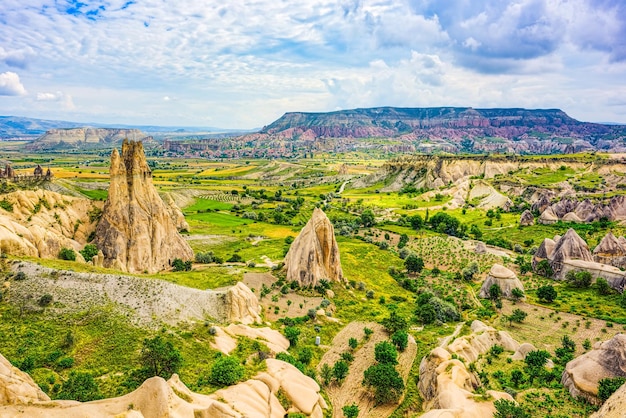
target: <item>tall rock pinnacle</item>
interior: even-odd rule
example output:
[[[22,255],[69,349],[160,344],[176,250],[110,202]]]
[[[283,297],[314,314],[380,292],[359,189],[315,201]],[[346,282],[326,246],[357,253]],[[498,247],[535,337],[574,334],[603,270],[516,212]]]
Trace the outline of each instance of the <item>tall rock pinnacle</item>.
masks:
[[[108,197],[104,206],[102,217],[96,229],[95,245],[104,253],[104,266],[134,273],[145,272],[152,273],[167,269],[175,258],[186,260],[193,259],[193,250],[178,232],[165,204],[158,194],[152,182],[152,174],[146,160],[142,142],[123,140],[121,156],[115,148],[111,154],[110,183]]]

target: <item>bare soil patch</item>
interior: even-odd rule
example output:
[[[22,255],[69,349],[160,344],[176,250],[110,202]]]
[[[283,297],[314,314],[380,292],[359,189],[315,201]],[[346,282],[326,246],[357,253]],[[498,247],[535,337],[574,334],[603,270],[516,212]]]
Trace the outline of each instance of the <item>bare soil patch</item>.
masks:
[[[331,346],[321,359],[319,366],[327,364],[331,367],[339,360],[342,353],[350,350],[348,343],[349,338],[355,338],[359,341],[359,345],[353,353],[355,359],[350,365],[348,375],[341,385],[334,383],[327,387],[326,391],[331,400],[333,408],[333,417],[339,417],[343,416],[341,409],[344,405],[356,404],[359,409],[359,418],[371,417],[382,418],[388,417],[397,408],[398,404],[389,404],[376,406],[373,398],[369,391],[362,385],[364,371],[375,363],[374,348],[376,344],[389,338],[388,334],[381,325],[373,322],[351,322],[338,333],[333,340]],[[397,369],[406,383],[408,376],[417,353],[417,346],[413,338],[409,336],[409,345],[405,351],[399,354]],[[365,327],[372,329],[373,333],[369,339],[365,342],[363,330]]]

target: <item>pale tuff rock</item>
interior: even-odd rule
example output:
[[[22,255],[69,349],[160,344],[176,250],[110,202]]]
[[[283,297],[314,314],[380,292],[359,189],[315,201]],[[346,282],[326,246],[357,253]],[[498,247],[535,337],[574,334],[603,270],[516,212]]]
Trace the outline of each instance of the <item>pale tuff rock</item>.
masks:
[[[20,404],[22,405],[34,402],[47,401],[51,400],[36,384],[30,376],[12,365],[5,357],[0,354],[0,405],[13,405]]]
[[[594,261],[599,263],[608,264],[620,268],[626,268],[626,246],[624,245],[626,241],[623,237],[617,238],[610,231],[600,242],[593,252]]]
[[[566,222],[591,222],[598,221],[602,218],[606,218],[611,221],[617,221],[626,220],[626,196],[622,195],[613,197],[608,202],[593,204],[588,198],[580,202],[574,198],[564,198],[553,204],[552,205],[546,195],[542,196],[533,204],[532,209],[541,212],[539,222],[547,224],[562,220]]]
[[[240,322],[247,324],[261,322],[260,314],[261,310],[257,297],[243,282],[239,282],[234,286],[228,288],[226,292],[226,305],[228,308],[227,317],[229,322]]]
[[[542,224],[551,224],[556,223],[559,219],[552,208],[553,207],[548,207],[539,217],[538,222]]]
[[[550,263],[556,277],[561,278],[561,274],[563,263],[566,260],[574,259],[592,262],[593,258],[587,244],[573,229],[569,229],[561,239],[559,239],[553,251]]]
[[[481,241],[478,241],[476,244],[474,251],[475,253],[479,254],[483,254],[487,253],[487,248],[485,243]]]
[[[271,352],[276,354],[281,352],[285,352],[290,346],[289,341],[279,332],[268,327],[258,328],[254,328],[241,324],[231,324],[224,328],[217,328],[216,341],[212,346],[225,354],[229,354],[231,350],[235,348],[237,337],[241,336],[262,342],[266,345]]]
[[[529,226],[534,224],[534,217],[532,213],[528,210],[525,210],[522,214],[520,218],[519,224],[522,226]]]
[[[563,216],[561,220],[565,222],[579,223],[583,223],[584,222],[576,213],[572,212],[569,212]]]
[[[479,293],[479,297],[484,298],[489,298],[489,290],[491,286],[495,284],[499,286],[502,292],[502,296],[506,298],[512,298],[512,293],[513,289],[517,288],[524,291],[524,288],[522,283],[514,272],[503,266],[498,264],[494,264],[482,285]]]
[[[134,273],[146,272],[152,273],[167,269],[175,258],[190,260],[194,255],[192,249],[180,235],[167,207],[152,184],[152,175],[146,161],[141,142],[123,141],[121,157],[116,148],[111,154],[110,185],[101,220],[97,226],[95,243],[104,255],[104,266]]]
[[[83,403],[72,401],[51,401],[26,374],[18,371],[26,382],[20,385],[20,390],[27,394],[15,402],[15,384],[5,376],[3,366],[6,360],[0,356],[0,394],[10,394],[14,398],[0,397],[0,417],[13,417],[18,415],[33,418],[151,418],[155,417],[188,418],[206,417],[217,418],[245,418],[249,417],[270,418],[281,418],[287,414],[277,397],[279,389],[283,390],[292,406],[289,411],[296,412],[300,411],[312,418],[323,418],[323,410],[328,407],[319,393],[320,388],[314,380],[304,375],[294,366],[275,359],[267,359],[267,372],[263,372],[249,380],[220,390],[209,396],[192,392],[180,380],[176,373],[167,381],[159,377],[154,377],[147,380],[136,390],[124,396]]]
[[[89,214],[97,212],[99,203],[85,199],[72,197],[41,189],[36,191],[23,190],[5,194],[2,198],[13,205],[13,211],[0,210],[0,250],[4,253],[20,256],[27,256],[43,258],[57,258],[60,250],[64,247],[72,249],[77,252],[83,248],[90,233],[96,229],[96,219]],[[83,257],[77,257],[78,262]]]
[[[286,280],[291,281],[296,281],[302,286],[316,286],[321,279],[340,282],[345,281],[341,267],[339,249],[335,238],[333,225],[321,209],[316,207],[311,218],[293,242],[285,258]]]
[[[473,321],[472,326],[472,334],[455,339],[452,343],[445,347],[437,347],[421,360],[419,371],[420,377],[418,388],[424,400],[424,410],[428,411],[422,416],[431,418],[448,417],[478,418],[491,416],[496,412],[492,401],[485,402],[473,393],[480,385],[477,377],[467,370],[466,365],[476,360],[478,356],[485,353],[493,346],[497,344],[509,351],[516,351],[520,346],[508,333],[496,330],[479,321]],[[514,400],[511,396],[506,393],[493,391],[488,391],[494,400],[501,399]],[[453,354],[464,360],[452,359]]]
[[[572,259],[563,262],[560,273],[556,278],[561,279],[565,278],[569,271],[588,271],[594,280],[600,277],[606,279],[610,287],[620,292],[622,292],[626,283],[626,274],[618,268],[610,265],[598,263],[597,262]]]
[[[593,414],[590,418],[624,418],[624,412],[626,409],[626,384],[620,387],[602,406],[597,412]]]
[[[581,396],[593,403],[599,404],[600,402],[597,396],[599,381],[604,378],[626,377],[626,334],[618,334],[610,340],[596,343],[592,350],[574,359],[567,364],[562,376],[561,382],[569,391],[574,398]]]

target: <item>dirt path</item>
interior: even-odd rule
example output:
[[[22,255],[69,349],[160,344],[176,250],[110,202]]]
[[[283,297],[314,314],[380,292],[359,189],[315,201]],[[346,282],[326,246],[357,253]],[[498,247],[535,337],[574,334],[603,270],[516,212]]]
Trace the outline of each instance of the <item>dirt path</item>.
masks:
[[[460,332],[464,324],[465,323],[461,323],[456,326],[456,327],[454,331],[451,335],[444,337],[439,345],[439,347],[441,347],[445,348],[451,340],[453,340]]]
[[[375,363],[374,354],[374,348],[377,343],[388,339],[388,335],[380,324],[369,322],[352,322],[339,332],[333,340],[332,345],[320,361],[320,365],[327,364],[332,367],[340,358],[341,353],[350,350],[348,343],[349,338],[356,338],[359,342],[359,346],[354,352],[354,361],[350,364],[349,373],[341,386],[333,384],[326,389],[333,406],[333,417],[343,417],[342,407],[346,405],[355,404],[359,407],[359,418],[386,418],[399,406],[394,404],[375,406],[374,399],[362,384],[364,371]],[[417,344],[413,338],[409,335],[409,345],[406,350],[399,355],[397,370],[406,382],[417,353]],[[369,340],[364,342],[363,327],[368,327],[374,331]]]

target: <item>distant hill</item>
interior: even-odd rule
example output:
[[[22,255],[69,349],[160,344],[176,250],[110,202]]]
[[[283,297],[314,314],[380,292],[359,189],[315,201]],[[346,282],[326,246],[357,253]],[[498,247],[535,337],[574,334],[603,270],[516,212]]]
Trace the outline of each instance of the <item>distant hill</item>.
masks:
[[[465,107],[410,108],[379,107],[375,108],[344,110],[324,113],[289,112],[259,132],[270,141],[281,140],[303,141],[380,138],[393,139],[402,152],[413,151],[441,151],[458,152],[462,151],[534,153],[575,152],[589,150],[626,151],[626,126],[591,123],[577,121],[558,109],[538,109],[534,110],[514,108],[477,109]]]
[[[136,140],[141,140],[145,142],[152,142],[153,138],[149,136],[137,129],[84,128],[71,128],[69,129],[51,129],[28,144],[27,143],[26,148],[32,150],[71,149],[101,148],[115,146],[120,143],[125,139]]]
[[[44,134],[49,130],[58,129],[83,128],[89,127],[94,128],[127,129],[137,129],[147,133],[164,132],[174,132],[178,133],[189,132],[224,132],[224,129],[212,127],[159,126],[149,125],[138,125],[87,123],[53,120],[38,119],[16,116],[0,116],[0,139],[24,137],[32,137]]]

